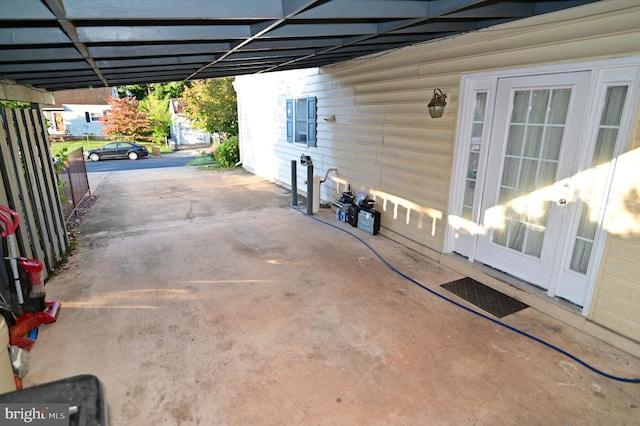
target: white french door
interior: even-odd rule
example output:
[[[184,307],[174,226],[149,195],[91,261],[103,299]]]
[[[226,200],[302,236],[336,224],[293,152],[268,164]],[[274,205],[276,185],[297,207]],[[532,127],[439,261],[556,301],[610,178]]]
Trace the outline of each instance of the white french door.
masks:
[[[505,78],[498,81],[497,94],[483,195],[481,200],[482,212],[480,220],[487,232],[478,237],[476,259],[545,289],[549,288],[561,241],[567,239],[566,212],[572,206],[567,200],[571,191],[571,178],[577,167],[576,154],[580,149],[580,121],[584,113],[588,73],[571,73],[558,76],[550,83],[548,76]]]
[[[559,296],[581,307],[587,306],[594,286],[604,238],[602,224],[616,156],[624,151],[637,105],[639,66],[629,66],[523,76],[469,78],[463,81],[458,137],[450,208],[447,250],[456,252],[545,289],[550,296]]]

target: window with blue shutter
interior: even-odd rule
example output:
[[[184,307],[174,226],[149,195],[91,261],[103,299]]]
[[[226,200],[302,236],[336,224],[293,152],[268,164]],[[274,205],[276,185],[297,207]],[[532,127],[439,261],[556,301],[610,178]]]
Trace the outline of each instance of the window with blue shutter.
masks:
[[[308,98],[286,99],[286,130],[287,142],[293,142],[305,144],[310,147],[316,147],[316,121],[317,115],[316,113],[317,97],[306,97]]]
[[[307,100],[307,145],[311,147],[315,147],[316,145],[316,97],[308,97]]]
[[[293,99],[286,99],[286,130],[287,142],[293,142]]]

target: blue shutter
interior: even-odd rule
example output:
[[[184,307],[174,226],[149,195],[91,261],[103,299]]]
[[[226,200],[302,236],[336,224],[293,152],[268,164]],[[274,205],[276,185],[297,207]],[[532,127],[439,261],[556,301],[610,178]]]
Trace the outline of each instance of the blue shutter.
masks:
[[[307,119],[307,145],[311,147],[316,147],[316,111],[317,97],[307,97],[307,106],[308,110]]]
[[[286,99],[286,132],[287,142],[293,142],[293,99]]]

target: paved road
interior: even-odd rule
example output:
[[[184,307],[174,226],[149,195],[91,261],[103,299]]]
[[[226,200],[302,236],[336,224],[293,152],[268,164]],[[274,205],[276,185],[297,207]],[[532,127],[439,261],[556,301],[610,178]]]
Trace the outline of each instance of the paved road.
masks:
[[[180,167],[185,165],[195,157],[180,155],[176,153],[158,157],[150,157],[134,161],[130,160],[110,160],[95,162],[86,162],[87,173],[96,172],[105,172],[131,170],[142,169],[148,169],[174,167]]]

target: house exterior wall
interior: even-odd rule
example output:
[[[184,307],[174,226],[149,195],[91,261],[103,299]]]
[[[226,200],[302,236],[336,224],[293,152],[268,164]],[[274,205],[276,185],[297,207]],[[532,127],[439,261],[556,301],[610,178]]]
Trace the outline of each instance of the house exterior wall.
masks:
[[[640,342],[640,173],[637,168],[640,163],[640,116],[636,118],[630,149],[617,159],[616,169],[610,202],[615,207],[617,203],[621,208],[613,208],[605,219],[612,231],[608,237],[591,313],[591,319],[595,322]]]
[[[178,145],[182,145],[205,144],[210,142],[210,138],[209,134],[196,129],[193,129],[189,120],[182,118],[178,118],[170,125],[170,135],[171,139],[175,140]]]
[[[107,100],[110,97],[118,98],[117,88],[103,87],[104,88],[86,89],[79,89],[59,91],[54,93],[54,104],[46,106],[42,109],[49,122],[48,132],[52,135],[58,134],[77,135],[90,135],[103,136],[102,124],[97,119],[98,116],[102,115],[104,111],[111,108]],[[87,121],[85,113],[94,114],[94,118]],[[55,123],[58,117],[62,117],[62,123]]]
[[[376,208],[382,212],[382,234],[415,247],[438,260],[444,247],[461,78],[462,74],[636,56],[640,55],[640,6],[634,0],[615,0],[598,3],[502,25],[452,38],[409,47],[324,68],[237,77],[240,129],[241,156],[245,168],[272,181],[290,184],[290,161],[298,159],[302,153],[311,156],[317,175],[322,176],[328,168],[338,168],[338,177],[322,185],[321,198],[333,201],[348,183],[354,191],[366,191],[376,199]],[[627,234],[608,238],[589,319],[640,343],[640,249],[639,230],[632,226]],[[317,149],[286,141],[285,98],[317,96]],[[444,116],[439,119],[430,119],[426,107],[436,87],[448,95]],[[627,158],[632,158],[640,145],[639,131],[635,131]],[[637,191],[628,194],[629,206],[638,206]],[[307,172],[298,166],[298,182],[304,181]],[[630,220],[639,222],[637,211]]]
[[[193,123],[186,117],[186,113],[184,111],[185,105],[179,98],[172,98],[169,103],[169,111],[171,115],[170,138],[175,141],[178,145],[201,144],[211,143],[212,135],[206,132],[193,128]]]
[[[110,109],[110,105],[68,105],[64,104],[62,113],[67,134],[76,135],[90,135],[103,136],[103,131],[102,124],[97,120],[92,120],[87,122],[85,113],[103,115],[105,110]]]

